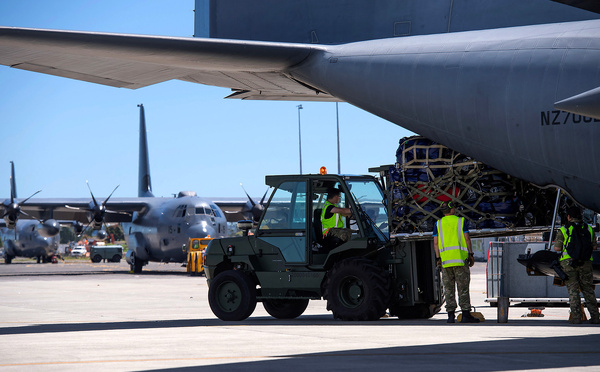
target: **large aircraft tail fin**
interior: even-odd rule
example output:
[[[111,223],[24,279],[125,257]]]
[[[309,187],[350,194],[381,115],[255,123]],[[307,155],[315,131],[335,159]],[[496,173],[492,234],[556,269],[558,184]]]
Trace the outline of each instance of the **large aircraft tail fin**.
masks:
[[[138,197],[153,197],[151,183],[148,149],[147,138],[144,109],[143,104],[139,104],[140,110],[140,125],[139,129],[140,133],[139,142],[139,156]]]
[[[10,184],[11,190],[11,203],[17,196],[16,181],[15,177],[14,162],[10,160],[11,168]]]
[[[195,0],[195,37],[321,44],[337,44],[376,39],[487,29],[538,24],[597,19],[598,1],[584,0],[437,0],[433,1],[413,0],[380,0],[376,1],[320,0],[287,1],[277,0],[249,1],[245,0]]]

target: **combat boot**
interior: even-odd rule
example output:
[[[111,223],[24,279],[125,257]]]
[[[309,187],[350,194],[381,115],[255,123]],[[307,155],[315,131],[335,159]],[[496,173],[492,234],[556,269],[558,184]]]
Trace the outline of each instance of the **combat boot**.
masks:
[[[448,314],[448,318],[447,323],[455,323],[455,312],[453,311],[449,311]]]
[[[571,315],[568,321],[569,321],[570,324],[582,324],[582,317],[580,313],[577,313],[571,312]]]
[[[462,311],[462,316],[461,323],[479,323],[480,321],[479,319],[472,316],[469,310],[465,311]]]

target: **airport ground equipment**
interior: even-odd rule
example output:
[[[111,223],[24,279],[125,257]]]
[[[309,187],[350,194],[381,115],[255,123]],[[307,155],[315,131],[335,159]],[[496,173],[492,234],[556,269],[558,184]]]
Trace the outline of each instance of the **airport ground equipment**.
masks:
[[[204,273],[203,256],[205,250],[212,238],[189,238],[188,245],[183,244],[182,250],[187,253],[187,263],[186,268],[188,273],[192,275],[199,275]]]
[[[554,276],[554,272],[543,273],[532,268],[524,266],[519,261],[525,257],[540,254],[554,254],[546,249],[546,243],[514,243],[492,242],[489,247],[487,265],[487,297],[486,302],[498,307],[498,322],[507,322],[510,303],[525,305],[550,307],[555,306],[567,306],[569,301],[567,288]],[[593,257],[600,263],[600,252],[596,251]],[[600,298],[600,287],[596,287],[596,296]],[[597,264],[594,268],[596,279],[599,269]],[[550,263],[548,269],[553,270]],[[539,259],[534,261],[540,263]]]
[[[101,262],[102,260],[106,260],[112,262],[120,262],[123,256],[123,247],[119,245],[111,245],[107,246],[92,246],[90,249],[90,258],[92,262],[97,263]]]
[[[254,234],[241,237],[215,239],[210,242],[205,253],[205,272],[209,286],[209,304],[214,314],[222,320],[243,320],[250,316],[258,302],[262,302],[267,312],[276,318],[289,319],[301,316],[310,300],[325,299],[334,317],[343,320],[377,320],[389,311],[390,315],[405,318],[429,318],[438,312],[443,302],[440,274],[436,268],[432,240],[389,240],[389,223],[384,190],[373,176],[320,175],[296,175],[266,176],[266,183],[274,189]],[[323,238],[320,216],[329,190],[334,187],[341,189],[343,198],[340,204],[352,210],[353,216],[346,219],[346,225],[354,230],[351,240],[338,246],[333,242]]]

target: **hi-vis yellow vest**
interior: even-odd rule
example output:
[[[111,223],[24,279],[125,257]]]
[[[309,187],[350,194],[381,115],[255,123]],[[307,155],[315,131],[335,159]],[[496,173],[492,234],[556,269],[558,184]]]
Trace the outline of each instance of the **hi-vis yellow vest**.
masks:
[[[566,247],[567,247],[570,241],[570,238],[572,234],[574,226],[572,224],[569,228],[568,234],[565,226],[561,227],[559,231],[563,234],[564,237],[562,253],[560,259],[560,261],[566,260],[571,258],[567,251]],[[588,228],[590,232],[592,241],[593,242],[594,237],[594,233],[593,228],[589,225],[587,225]],[[593,261],[593,257],[590,257],[590,261]]]
[[[463,232],[464,219],[451,215],[450,216],[446,216],[439,220],[437,224],[438,242],[438,247],[442,264],[442,267],[465,266],[465,261],[468,257],[468,250],[465,238]]]
[[[336,227],[341,228],[343,227],[343,222],[338,213],[334,213],[332,217],[328,218],[325,218],[326,211],[329,206],[338,207],[334,204],[326,201],[323,208],[321,216],[322,230],[323,235],[326,235],[329,229]]]

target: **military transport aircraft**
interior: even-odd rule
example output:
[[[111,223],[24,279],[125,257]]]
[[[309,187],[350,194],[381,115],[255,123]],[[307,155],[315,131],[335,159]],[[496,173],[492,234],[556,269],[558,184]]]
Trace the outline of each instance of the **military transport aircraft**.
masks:
[[[15,257],[20,257],[37,258],[38,263],[43,262],[49,262],[58,249],[60,225],[56,220],[49,219],[45,221],[29,220],[19,220],[20,215],[30,217],[27,213],[21,210],[21,206],[25,204],[31,197],[18,202],[17,195],[14,162],[11,161],[11,175],[10,179],[11,191],[11,197],[3,202],[0,207],[2,211],[4,222],[0,223],[1,232],[4,237],[4,251],[3,255],[6,264],[10,264]],[[39,191],[32,195],[36,195]]]
[[[499,170],[541,186],[558,186],[583,205],[596,211],[600,210],[600,79],[600,19],[598,2],[573,0],[507,0],[485,1],[449,0],[424,1],[420,0],[364,2],[351,5],[342,0],[289,2],[271,0],[265,2],[197,0],[196,27],[205,38],[181,38],[0,27],[0,65],[112,86],[134,89],[173,79],[232,88],[234,92],[228,98],[283,100],[345,101],[412,131],[479,160]]]
[[[140,104],[139,172],[138,197],[128,198],[111,198],[112,194],[104,200],[98,200],[92,193],[90,198],[40,198],[30,199],[25,202],[11,197],[11,202],[17,206],[20,212],[11,214],[11,220],[35,227],[39,222],[27,221],[17,221],[19,214],[24,214],[26,218],[33,218],[45,222],[43,226],[60,221],[77,221],[78,233],[87,228],[102,231],[103,225],[109,222],[119,222],[124,224],[124,233],[128,240],[127,260],[135,273],[141,272],[143,266],[149,261],[168,262],[185,262],[188,256],[182,249],[183,244],[188,243],[188,238],[223,237],[227,235],[227,223],[226,214],[212,201],[199,197],[193,191],[182,191],[174,198],[159,198],[152,195],[144,106]],[[248,202],[240,199],[219,202],[225,210],[233,212],[231,222],[241,218],[246,219],[258,218],[252,215],[254,203],[250,197]],[[1,207],[5,209],[6,216],[12,210],[4,205],[11,205],[8,200]]]

